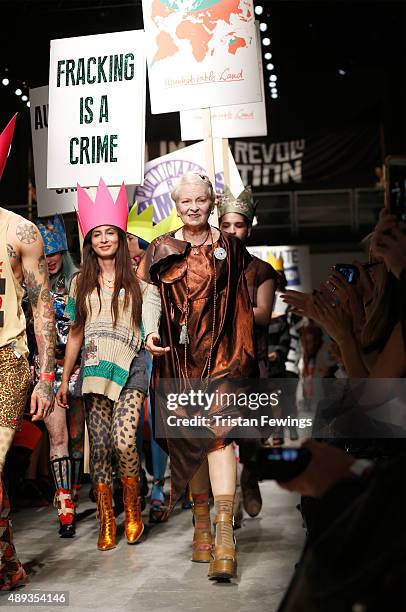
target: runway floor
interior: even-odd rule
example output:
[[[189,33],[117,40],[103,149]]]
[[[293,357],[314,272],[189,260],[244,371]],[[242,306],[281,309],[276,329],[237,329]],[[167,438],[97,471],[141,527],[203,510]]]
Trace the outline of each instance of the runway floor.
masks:
[[[192,531],[190,510],[177,509],[168,523],[148,526],[148,509],[144,512],[146,527],[142,542],[133,546],[127,545],[123,531],[123,513],[118,518],[118,546],[114,550],[103,552],[97,550],[98,523],[95,517],[96,507],[88,498],[88,486],[82,490],[79,519],[76,538],[62,541],[57,534],[56,512],[53,508],[25,509],[14,514],[15,542],[20,558],[29,571],[30,583],[17,591],[22,594],[43,591],[69,591],[69,611],[98,609],[115,611],[156,612],[194,611],[221,612],[272,612],[276,610],[289,582],[300,554],[304,539],[301,517],[296,508],[297,497],[282,490],[273,482],[265,482],[260,485],[264,503],[262,513],[256,518],[245,518],[242,528],[236,531],[238,550],[238,577],[233,583],[219,584],[207,580],[207,564],[198,564],[190,562]],[[9,605],[4,592],[0,597],[0,608],[14,610],[17,604]],[[62,606],[48,605],[36,605],[32,610],[62,610]]]

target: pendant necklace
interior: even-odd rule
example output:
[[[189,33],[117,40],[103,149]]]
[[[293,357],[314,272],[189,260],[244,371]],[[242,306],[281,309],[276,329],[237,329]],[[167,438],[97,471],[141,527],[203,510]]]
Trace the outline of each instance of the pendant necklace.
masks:
[[[111,279],[106,279],[102,273],[101,276],[104,284],[105,283],[107,285],[108,289],[113,289],[114,287],[115,281],[115,277],[114,277]]]
[[[203,241],[199,244],[191,244],[191,247],[193,254],[198,255],[200,251],[199,250],[202,245],[204,245],[207,240],[209,235],[211,232],[211,228],[209,225],[209,228],[207,232]],[[183,240],[186,242],[190,242],[186,240],[184,232],[184,228],[182,226],[182,234]]]
[[[211,372],[211,366],[216,326],[217,289],[217,282],[216,261],[214,255],[214,248],[213,237],[210,231],[211,238],[213,271],[213,312],[209,353],[207,364],[207,374],[204,381],[205,385],[205,389],[207,389]],[[185,277],[186,283],[186,296],[184,310],[184,322],[181,327],[179,343],[184,345],[184,375],[186,380],[188,381],[189,375],[187,364],[187,347],[189,343],[188,327],[189,309],[189,293],[187,257],[186,260],[186,273]],[[200,377],[203,382],[204,367]],[[205,241],[207,240],[208,234],[207,235]]]

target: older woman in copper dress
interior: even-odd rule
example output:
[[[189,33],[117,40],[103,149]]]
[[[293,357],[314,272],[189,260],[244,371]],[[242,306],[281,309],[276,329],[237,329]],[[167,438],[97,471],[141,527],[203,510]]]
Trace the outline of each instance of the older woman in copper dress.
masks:
[[[208,575],[210,579],[224,580],[236,576],[236,556],[233,532],[233,504],[236,482],[236,461],[231,443],[233,427],[212,415],[234,417],[242,412],[237,406],[212,404],[208,411],[194,411],[209,418],[198,434],[185,427],[179,426],[175,435],[168,423],[168,415],[191,416],[193,408],[178,405],[175,413],[168,411],[165,394],[165,381],[176,380],[179,389],[188,390],[198,380],[202,389],[231,390],[233,379],[243,380],[257,375],[253,312],[246,284],[244,270],[252,258],[237,238],[224,234],[208,223],[215,204],[215,192],[207,176],[189,172],[181,178],[172,193],[178,215],[184,225],[178,230],[157,238],[150,244],[136,274],[149,284],[143,306],[143,321],[147,348],[154,356],[151,397],[155,404],[156,427],[162,422],[164,429],[156,432],[158,437],[165,435],[171,462],[171,510],[189,482],[191,487],[194,504],[194,535],[192,547],[192,561],[210,563]],[[210,485],[214,497],[216,513],[214,543],[210,523],[209,499]],[[156,303],[161,303],[162,312],[160,322],[153,315]]]

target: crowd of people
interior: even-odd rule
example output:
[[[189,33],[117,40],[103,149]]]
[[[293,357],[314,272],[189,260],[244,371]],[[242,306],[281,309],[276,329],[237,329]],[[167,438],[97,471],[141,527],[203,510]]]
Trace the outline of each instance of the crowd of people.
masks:
[[[179,220],[175,229],[149,241],[135,214],[129,214],[124,184],[115,201],[101,179],[94,203],[85,190],[78,186],[78,220],[83,239],[82,264],[76,267],[70,254],[61,215],[30,222],[0,207],[1,292],[0,335],[0,469],[13,489],[13,466],[4,472],[5,460],[17,430],[31,438],[31,453],[24,465],[33,480],[40,469],[37,449],[44,438],[49,438],[49,462],[61,538],[73,538],[84,465],[85,421],[88,433],[91,494],[97,505],[100,528],[97,546],[101,552],[117,547],[113,498],[124,507],[124,530],[128,544],[139,543],[144,530],[143,515],[147,487],[143,460],[152,479],[150,522],[166,521],[180,498],[192,507],[194,528],[190,560],[208,564],[208,579],[223,581],[237,576],[236,528],[242,525],[243,507],[251,518],[260,514],[262,505],[257,460],[259,446],[283,446],[286,431],[275,427],[267,441],[259,436],[242,439],[235,434],[232,418],[245,413],[241,406],[212,402],[203,435],[189,434],[179,426],[175,437],[169,431],[167,398],[171,380],[180,382],[185,390],[197,382],[203,390],[229,391],[234,383],[243,393],[246,380],[301,380],[302,406],[293,396],[281,401],[275,416],[297,416],[297,408],[316,411],[317,438],[303,442],[313,457],[303,473],[280,485],[303,496],[301,506],[308,534],[306,547],[280,610],[344,610],[358,602],[366,610],[382,610],[386,598],[401,595],[406,566],[401,510],[405,511],[403,441],[396,426],[383,444],[369,412],[391,400],[394,390],[385,385],[368,401],[368,382],[372,379],[403,379],[406,371],[405,326],[406,235],[394,216],[384,209],[368,242],[369,262],[352,264],[357,282],[351,283],[336,268],[318,290],[308,294],[287,290],[283,270],[250,255],[245,246],[252,232],[255,208],[249,188],[236,197],[226,188],[219,198],[206,175],[190,172],[181,177],[171,193]],[[7,590],[22,584],[27,575],[14,550],[9,501],[2,479],[0,546],[1,550],[0,589]],[[314,391],[315,374],[340,380],[362,380],[366,387],[349,397],[344,394],[334,403],[321,401]],[[0,178],[8,155],[13,126],[1,134]],[[272,313],[277,291],[288,305],[286,313]],[[191,417],[190,407],[178,403],[176,416]],[[330,360],[321,365],[322,346],[330,346]],[[288,431],[291,442],[298,444],[298,430],[293,424]],[[148,421],[150,432],[148,454],[142,432]],[[351,432],[366,425],[365,435],[346,436],[352,423]],[[169,464],[171,485],[168,499],[164,486]],[[214,530],[211,521],[211,497],[215,507]],[[210,221],[217,206],[218,227]],[[43,421],[47,434],[35,426]]]

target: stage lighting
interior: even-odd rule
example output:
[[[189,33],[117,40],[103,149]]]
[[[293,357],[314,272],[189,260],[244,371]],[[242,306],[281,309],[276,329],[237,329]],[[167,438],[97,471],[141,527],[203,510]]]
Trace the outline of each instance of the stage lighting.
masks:
[[[260,31],[265,32],[268,28],[267,24],[265,23],[260,23],[259,27],[260,29]]]
[[[270,63],[269,62],[266,66],[267,70],[273,70],[274,68],[274,64]]]
[[[271,98],[276,99],[278,98],[278,95],[273,93],[271,94]]]
[[[26,105],[27,105],[28,108],[30,108],[30,101],[28,101]]]
[[[266,52],[264,55],[265,60],[269,60],[272,59],[272,54],[270,52]]]
[[[25,102],[28,101],[28,97],[26,95],[22,95],[21,100]]]
[[[10,82],[8,78],[3,78],[2,81],[2,85],[7,86],[8,86]]]
[[[262,44],[265,46],[269,46],[271,43],[270,38],[267,37],[262,40]]]
[[[346,75],[346,71],[343,69],[338,69],[338,73],[340,76],[344,76]]]
[[[254,10],[255,10],[255,14],[257,15],[261,15],[263,12],[263,7],[261,5],[257,5]]]
[[[22,91],[20,88],[17,88],[15,91],[15,95],[20,96],[21,96],[23,92]]]
[[[269,79],[274,82],[277,81],[277,76],[275,75],[270,75]]]

